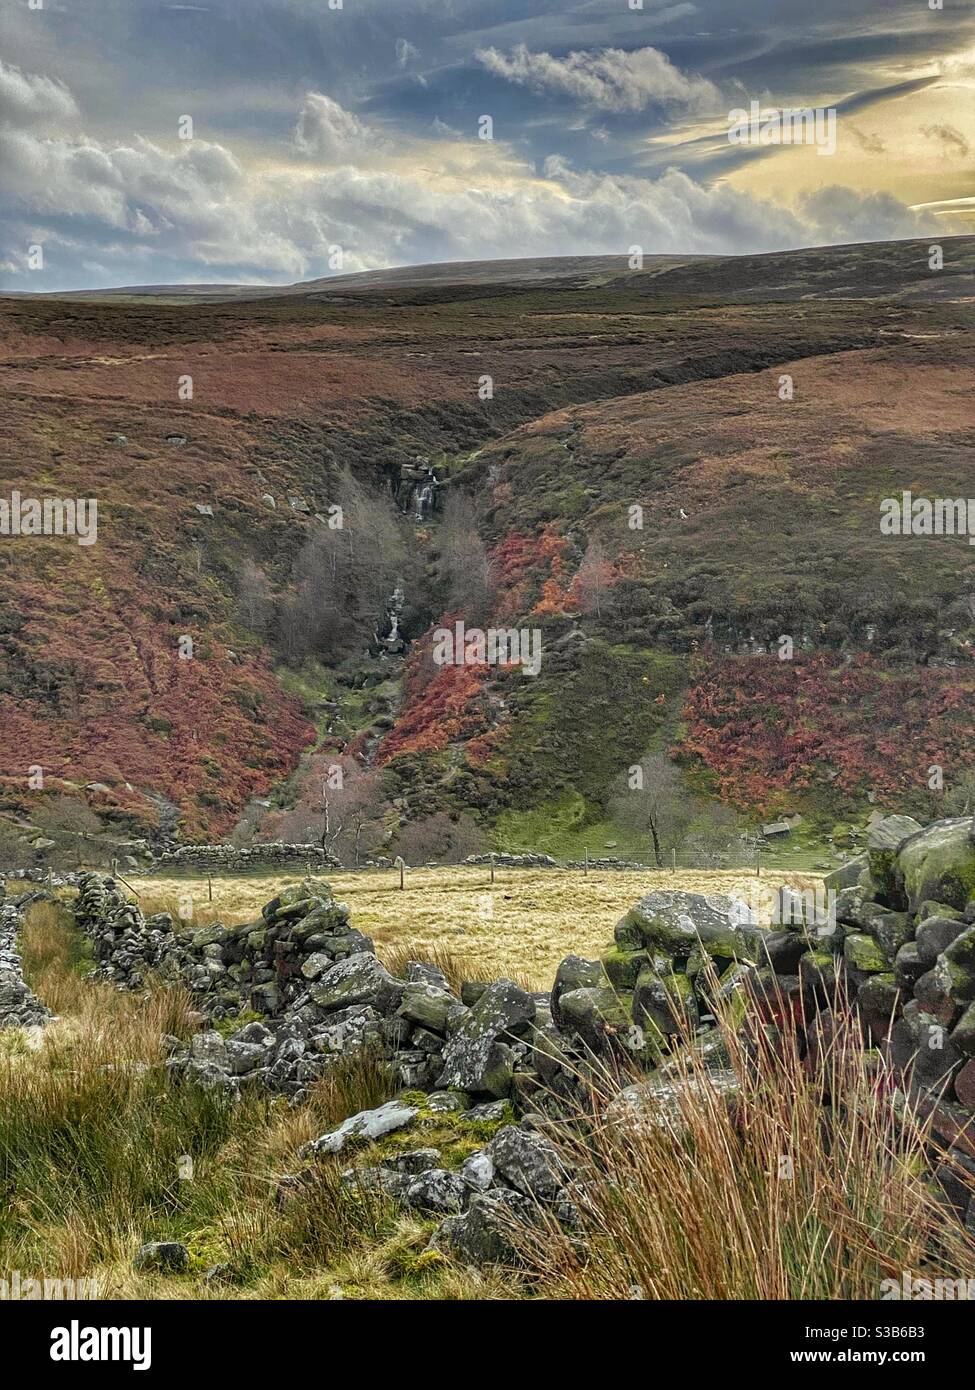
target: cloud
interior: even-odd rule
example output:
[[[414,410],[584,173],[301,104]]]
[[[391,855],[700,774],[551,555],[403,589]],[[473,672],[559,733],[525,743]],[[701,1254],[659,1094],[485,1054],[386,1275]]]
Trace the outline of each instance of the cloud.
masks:
[[[420,52],[414,45],[404,38],[397,38],[395,45],[396,62],[399,67],[404,68],[414,59],[420,57]]]
[[[383,149],[387,144],[381,134],[341,106],[337,101],[322,93],[310,92],[306,96],[295,130],[295,146],[303,154],[326,163],[346,163]]]
[[[813,244],[917,235],[945,226],[928,211],[911,212],[893,197],[837,187],[818,190],[790,208],[722,182],[707,186],[674,167],[654,176],[577,169],[557,151],[537,164],[503,142],[443,138],[444,130],[394,141],[328,96],[309,91],[298,113],[290,144],[283,130],[276,160],[247,163],[223,143],[197,139],[164,146],[140,136],[114,142],[83,134],[60,135],[0,125],[0,164],[4,169],[4,204],[0,216],[0,261],[14,288],[53,289],[110,284],[229,280],[283,284],[328,273],[331,247],[343,247],[345,271],[433,261],[626,252],[634,245],[652,253],[749,253]],[[76,110],[68,90],[18,73],[17,111],[56,92],[60,110]],[[38,241],[45,247],[45,271],[27,274],[25,248]]]
[[[937,222],[928,214],[912,210],[887,193],[861,193],[854,189],[840,186],[831,186],[801,194],[798,205],[799,213],[817,243],[824,244],[917,237],[937,230]]]
[[[697,110],[714,110],[721,104],[718,89],[703,77],[685,75],[658,49],[647,47],[629,52],[616,48],[571,52],[564,58],[557,58],[546,52],[533,53],[523,44],[518,44],[507,57],[494,47],[478,50],[476,58],[486,69],[495,75],[538,92],[548,92],[573,98],[585,106],[609,112],[639,112],[656,105],[678,105]]]
[[[947,154],[959,157],[967,157],[971,151],[970,143],[957,128],[947,123],[936,123],[922,127],[922,133],[927,137],[940,143]]]
[[[886,150],[886,145],[882,138],[876,134],[865,132],[851,124],[847,123],[845,129],[853,138],[858,146],[866,152],[872,154],[883,154]]]
[[[61,83],[46,77],[23,73],[19,68],[6,64],[0,59],[0,127],[28,128],[43,124],[69,122],[77,119],[80,113],[73,97],[68,89]]]

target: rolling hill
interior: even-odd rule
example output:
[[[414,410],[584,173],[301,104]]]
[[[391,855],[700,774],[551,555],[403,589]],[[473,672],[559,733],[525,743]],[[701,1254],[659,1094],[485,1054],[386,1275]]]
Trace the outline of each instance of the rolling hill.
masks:
[[[553,824],[604,825],[618,776],[650,750],[676,758],[687,786],[754,816],[801,805],[826,824],[874,804],[930,809],[929,766],[941,765],[950,786],[974,766],[972,723],[975,556],[963,538],[882,537],[879,501],[902,493],[955,498],[971,490],[974,238],[946,239],[944,270],[930,270],[928,243],[898,242],[738,258],[648,258],[641,272],[612,257],[405,268],[284,288],[185,286],[0,300],[0,387],[5,434],[3,496],[97,498],[98,543],[82,548],[70,537],[4,537],[0,550],[0,782],[5,831],[25,842],[45,826],[56,841],[76,808],[117,835],[226,836],[241,821],[267,835],[315,825],[321,770],[339,757],[376,772],[381,786],[369,814],[388,840],[407,824],[459,816],[500,841],[543,840]],[[430,665],[430,628],[459,612],[469,623],[538,627],[546,646],[540,675]],[[446,507],[418,520],[398,489],[417,455],[436,466]],[[401,584],[404,651],[381,642],[386,597]],[[352,517],[337,550],[327,520],[337,503]],[[793,640],[793,658],[779,660],[780,637]]]

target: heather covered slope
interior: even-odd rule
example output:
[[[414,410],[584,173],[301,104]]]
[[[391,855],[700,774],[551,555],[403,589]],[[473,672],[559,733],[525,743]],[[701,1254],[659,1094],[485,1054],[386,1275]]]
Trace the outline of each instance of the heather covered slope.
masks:
[[[771,370],[668,388],[551,414],[483,450],[461,476],[481,499],[484,529],[500,552],[540,529],[564,538],[551,567],[534,564],[536,583],[521,591],[513,606],[554,631],[579,617],[595,643],[610,643],[620,664],[655,653],[642,729],[651,733],[676,679],[686,690],[673,730],[680,758],[734,805],[774,812],[802,791],[820,791],[840,814],[872,792],[891,803],[925,806],[930,766],[940,765],[951,783],[975,764],[972,720],[975,556],[963,537],[884,536],[879,529],[880,500],[909,490],[924,496],[967,497],[975,428],[967,390],[975,360],[973,335],[947,324],[940,332],[875,349],[802,359]],[[601,558],[583,593],[577,575],[595,545]],[[602,754],[623,769],[634,751],[622,740]],[[794,400],[778,397],[783,372],[794,381]],[[792,639],[794,659],[778,659],[782,636]],[[625,708],[625,698],[613,691],[610,717]],[[584,664],[586,647],[575,645],[572,652]],[[593,732],[602,745],[603,715]]]
[[[311,286],[284,297],[182,305],[152,300],[6,299],[0,313],[0,387],[6,444],[0,493],[99,499],[99,543],[81,548],[68,538],[4,539],[0,630],[1,787],[6,818],[32,816],[42,798],[26,784],[30,765],[45,767],[46,794],[65,791],[122,827],[153,828],[162,804],[185,836],[226,834],[251,798],[271,795],[300,766],[279,804],[301,803],[319,764],[303,762],[312,746],[374,760],[397,807],[387,822],[465,810],[489,829],[513,816],[599,821],[618,773],[650,748],[674,749],[707,791],[755,808],[804,791],[840,810],[871,787],[889,801],[923,793],[923,758],[957,769],[970,754],[968,668],[972,552],[962,540],[881,539],[877,500],[906,487],[927,495],[962,495],[972,438],[970,305],[973,239],[946,240],[944,272],[929,271],[927,243],[838,248],[769,257],[705,258],[618,275],[572,264],[564,278],[446,273]],[[309,585],[308,544],[349,477],[385,509],[408,566],[410,653],[387,667],[382,698],[360,699],[353,634],[340,649],[326,631],[308,650],[282,632],[282,603]],[[495,672],[429,671],[423,632],[455,607],[439,521],[420,527],[394,510],[391,486],[415,454],[433,459],[470,510],[472,544],[489,555],[489,594],[469,619],[542,626],[546,664],[536,681]],[[792,633],[800,659],[789,665],[739,652]],[[250,566],[261,572],[260,604],[241,602],[241,575]],[[362,606],[374,601],[363,574],[348,573]],[[794,376],[795,400],[778,399],[781,374]],[[643,531],[626,525],[633,504],[643,507]],[[178,656],[183,636],[193,637],[193,660]]]

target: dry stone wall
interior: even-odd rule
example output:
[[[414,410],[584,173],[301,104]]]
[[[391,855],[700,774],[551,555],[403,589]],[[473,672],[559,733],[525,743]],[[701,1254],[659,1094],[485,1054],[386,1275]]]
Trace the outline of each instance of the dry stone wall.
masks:
[[[308,1154],[340,1152],[355,1137],[374,1137],[411,1125],[418,1113],[460,1110],[474,1123],[510,1119],[459,1175],[441,1167],[435,1155],[417,1149],[373,1170],[356,1169],[347,1180],[372,1183],[405,1205],[443,1216],[436,1241],[466,1258],[505,1258],[506,1214],[523,1202],[546,1201],[570,1227],[578,1215],[571,1182],[532,1117],[556,1117],[587,1102],[592,1067],[624,1061],[647,1075],[620,1094],[626,1105],[659,1116],[674,1112],[675,1075],[667,1059],[690,1025],[719,1089],[731,1099],[738,1086],[712,1013],[723,1000],[769,1032],[793,1028],[803,1051],[829,1035],[838,1009],[855,1010],[867,1041],[880,1050],[901,1086],[927,1106],[944,1153],[938,1178],[959,1219],[975,1229],[975,846],[970,821],[942,821],[924,829],[906,818],[892,817],[873,827],[865,856],[825,880],[834,908],[825,925],[799,907],[787,924],[769,931],[755,927],[744,904],[726,897],[656,890],[639,901],[617,924],[614,943],[600,961],[567,956],[548,992],[531,993],[510,980],[468,981],[458,994],[436,966],[414,960],[393,976],[321,877],[287,887],[251,924],[178,933],[165,915],[144,919],[111,881],[92,874],[81,880],[77,921],[93,938],[101,972],[126,988],[142,988],[150,972],[183,980],[212,1018],[257,1012],[235,1032],[201,1031],[186,1045],[173,1041],[168,1066],[175,1082],[191,1080],[232,1093],[257,1085],[298,1099],[348,1051],[369,1046],[388,1061],[401,1099],[354,1117],[314,1142]]]

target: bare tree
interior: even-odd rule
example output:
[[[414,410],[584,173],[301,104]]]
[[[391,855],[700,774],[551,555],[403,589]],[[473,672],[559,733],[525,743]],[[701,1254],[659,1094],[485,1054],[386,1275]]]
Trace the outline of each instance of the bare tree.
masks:
[[[300,550],[295,563],[288,592],[279,603],[276,639],[280,651],[288,664],[299,664],[306,656],[320,652],[334,661],[369,641],[400,573],[410,564],[401,523],[384,496],[367,488],[347,470],[336,483],[334,524],[318,523]]]
[[[463,814],[453,817],[443,811],[433,815],[407,823],[400,831],[396,841],[396,849],[408,864],[418,865],[430,860],[440,863],[458,863],[469,855],[484,852],[488,846],[486,835],[471,817]]]
[[[384,774],[380,770],[364,768],[351,757],[341,757],[323,767],[321,780],[316,776],[308,779],[301,800],[282,815],[276,816],[266,833],[293,843],[318,843],[346,865],[357,867],[363,855],[374,849],[382,840],[384,833],[382,817],[387,805]]]
[[[596,540],[591,540],[587,546],[582,562],[573,582],[573,589],[579,600],[583,613],[594,613],[597,618],[601,616],[602,607],[611,571],[611,566],[600,543]]]
[[[264,572],[251,557],[246,557],[242,562],[236,578],[236,593],[238,610],[243,621],[249,629],[258,634],[265,634],[273,611],[273,597],[270,585]]]
[[[461,612],[467,622],[476,623],[483,616],[491,594],[490,568],[486,548],[478,533],[475,510],[467,495],[457,490],[449,490],[444,504],[443,517],[438,532],[438,576],[443,586],[445,611]]]
[[[670,760],[660,754],[650,754],[617,780],[609,808],[613,818],[630,829],[649,836],[656,866],[663,867],[663,853],[682,846],[694,816],[694,808],[688,793],[682,788],[679,770]]]

